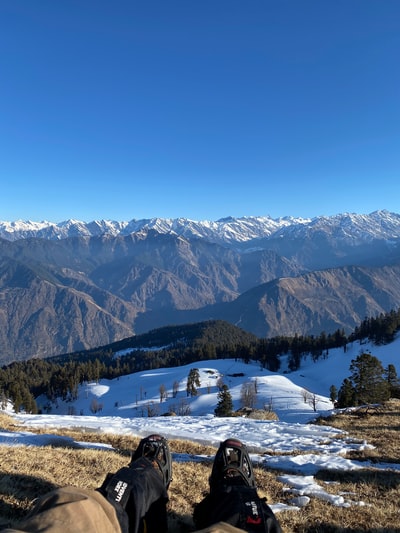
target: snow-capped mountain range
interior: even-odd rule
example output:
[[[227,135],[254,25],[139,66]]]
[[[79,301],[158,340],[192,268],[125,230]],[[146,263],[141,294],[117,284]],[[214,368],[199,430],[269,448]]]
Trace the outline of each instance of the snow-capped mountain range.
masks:
[[[216,221],[194,221],[182,218],[138,220],[128,222],[102,221],[84,222],[71,220],[57,224],[49,222],[0,222],[0,358],[7,361],[31,357],[46,357],[102,345],[164,326],[199,322],[211,319],[224,320],[260,337],[329,333],[343,328],[348,334],[368,316],[375,316],[398,308],[400,300],[400,214],[377,210],[369,215],[347,214],[309,219],[258,217],[227,218]]]
[[[328,234],[332,237],[343,240],[347,240],[354,244],[370,241],[374,239],[398,239],[400,235],[400,214],[383,210],[367,214],[352,214],[348,213],[331,216],[320,216],[313,218],[297,218],[289,216],[275,219],[268,216],[252,216],[236,218],[231,217],[212,221],[196,221],[185,218],[168,219],[158,218],[124,221],[98,220],[87,222],[72,219],[58,223],[46,221],[39,222],[18,220],[10,222],[0,220],[0,238],[13,241],[18,239],[37,238],[57,240],[73,237],[91,237],[103,235],[123,236],[152,230],[162,234],[172,234],[189,238],[204,238],[211,242],[222,244],[232,244],[245,243],[255,239],[295,237],[305,237],[319,232]]]
[[[163,218],[156,218],[126,221],[97,220],[89,222],[85,222],[77,220],[69,220],[58,223],[45,221],[39,222],[28,221],[0,222],[0,237],[10,240],[14,240],[33,237],[52,239],[61,239],[79,236],[91,237],[107,234],[115,236],[119,235],[123,236],[151,230],[164,234],[174,234],[180,236],[202,238],[206,238],[214,242],[244,242],[256,238],[270,236],[281,228],[295,224],[307,223],[311,220],[296,219],[290,217],[279,219],[274,219],[268,217],[254,217],[228,218],[215,221],[196,221],[184,218],[171,219]]]

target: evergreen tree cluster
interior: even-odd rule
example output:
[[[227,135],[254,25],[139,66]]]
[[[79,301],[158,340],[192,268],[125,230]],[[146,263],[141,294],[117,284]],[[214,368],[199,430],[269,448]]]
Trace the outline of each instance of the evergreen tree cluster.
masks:
[[[259,361],[261,366],[271,371],[278,371],[280,367],[279,355],[289,355],[289,368],[294,371],[300,367],[301,359],[310,353],[314,361],[328,355],[329,349],[341,347],[345,350],[347,343],[357,340],[368,339],[381,343],[393,340],[395,334],[400,328],[400,311],[392,311],[386,315],[382,315],[374,319],[366,319],[348,338],[341,329],[332,334],[322,332],[320,336],[302,336],[288,337],[280,336],[269,339],[261,339],[223,321],[210,321],[201,323],[161,328],[142,335],[125,339],[103,347],[45,359],[34,358],[27,361],[14,362],[0,369],[0,389],[1,401],[4,406],[7,399],[12,402],[16,411],[36,412],[37,408],[35,400],[39,395],[46,395],[50,402],[59,397],[67,401],[76,399],[79,385],[104,378],[111,379],[132,373],[156,368],[180,366],[204,360],[231,358],[239,359],[245,362],[252,360]],[[390,387],[391,395],[400,395],[400,390],[397,384],[392,383]],[[125,355],[115,355],[122,351]]]
[[[349,336],[349,341],[367,339],[378,345],[387,344],[393,341],[397,332],[400,330],[400,308],[397,310],[393,310],[387,313],[383,313],[374,318],[365,318],[359,327],[355,328],[354,333]]]
[[[381,361],[377,358],[369,353],[361,353],[357,358],[351,361],[350,368],[351,375],[343,381],[337,397],[337,407],[341,408],[355,406],[383,403],[391,397],[398,396],[400,389],[400,383],[398,379],[396,370],[393,364],[389,365],[387,369],[383,367]],[[331,400],[332,399],[332,386],[331,388]]]

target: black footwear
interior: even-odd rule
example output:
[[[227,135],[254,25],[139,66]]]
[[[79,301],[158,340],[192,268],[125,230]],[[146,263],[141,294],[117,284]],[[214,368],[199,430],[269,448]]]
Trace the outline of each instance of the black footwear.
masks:
[[[171,455],[167,441],[164,437],[158,434],[153,434],[141,440],[136,450],[132,456],[131,463],[141,457],[145,457],[155,464],[159,469],[164,481],[165,487],[168,488],[172,480],[172,460]]]
[[[236,439],[228,439],[221,443],[215,457],[211,475],[209,479],[210,492],[222,486],[231,485],[239,485],[252,487],[256,486],[252,465],[246,447],[242,442]]]

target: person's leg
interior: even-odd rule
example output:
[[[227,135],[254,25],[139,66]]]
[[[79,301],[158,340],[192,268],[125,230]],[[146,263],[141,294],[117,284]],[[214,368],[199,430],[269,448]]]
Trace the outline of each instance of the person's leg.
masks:
[[[60,488],[40,498],[31,515],[22,523],[12,529],[3,530],[8,532],[51,533],[65,533],[69,531],[76,533],[139,533],[145,529],[149,533],[164,533],[167,529],[167,519],[166,506],[168,499],[167,488],[171,480],[171,456],[166,440],[158,435],[151,435],[140,442],[129,466],[122,468],[114,474],[108,474],[101,487],[95,491],[70,487]]]
[[[121,509],[128,517],[128,533],[140,533],[146,524],[145,529],[147,533],[164,533],[167,529],[167,520],[166,505],[168,501],[167,489],[172,479],[172,464],[170,451],[166,439],[159,435],[152,435],[143,439],[134,453],[129,466],[119,470],[116,474],[107,476],[102,486],[98,489],[116,509],[120,515]]]
[[[122,529],[115,509],[99,492],[71,487],[64,487],[50,492],[39,499],[29,516],[21,522],[1,531],[5,533],[64,533],[72,531],[76,533],[120,533]]]
[[[260,498],[257,492],[255,480],[251,463],[246,447],[236,439],[228,439],[221,444],[215,458],[210,479],[210,493],[195,507],[194,518],[197,527],[206,528],[218,523],[223,522],[247,532],[280,533],[281,529],[270,507],[266,504],[265,499]]]

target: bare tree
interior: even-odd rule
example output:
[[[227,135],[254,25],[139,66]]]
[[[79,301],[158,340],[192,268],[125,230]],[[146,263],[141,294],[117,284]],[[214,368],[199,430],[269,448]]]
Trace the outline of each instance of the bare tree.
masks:
[[[103,405],[101,402],[100,404],[96,398],[93,398],[90,405],[90,409],[93,414],[95,414],[102,411]]]
[[[272,412],[273,410],[273,399],[271,396],[267,404],[264,405],[264,410],[268,412]]]
[[[257,377],[256,377],[253,382],[254,384],[254,390],[257,395],[258,392],[258,381]]]
[[[312,407],[314,412],[318,411],[317,410],[318,401],[319,401],[317,396],[315,393],[311,393],[309,398],[309,402]]]
[[[250,382],[246,382],[248,383],[243,383],[241,390],[241,395],[240,397],[242,406],[245,407],[253,408],[255,406],[256,402],[256,393],[254,388],[254,384]]]
[[[173,398],[176,398],[177,395],[179,390],[179,382],[175,380],[173,384],[173,389],[172,387],[173,393]]]
[[[153,402],[149,402],[146,404],[147,416],[150,417],[154,417],[159,416],[160,413],[158,405]]]
[[[177,411],[177,415],[182,416],[189,416],[191,413],[190,405],[188,403],[185,399],[181,399],[178,406]]]
[[[167,398],[167,390],[164,384],[161,384],[159,388],[160,402],[160,403]]]
[[[301,393],[304,403],[309,403],[310,398],[311,394],[307,389],[303,388],[301,392]]]

